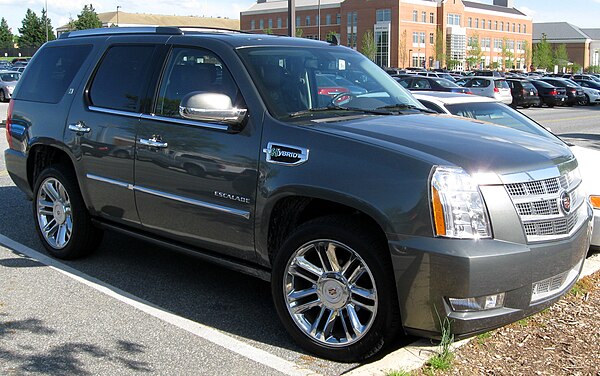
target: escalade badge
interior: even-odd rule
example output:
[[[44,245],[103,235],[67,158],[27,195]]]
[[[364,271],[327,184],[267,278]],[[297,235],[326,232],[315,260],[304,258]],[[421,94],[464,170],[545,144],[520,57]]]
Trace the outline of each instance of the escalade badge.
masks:
[[[263,151],[266,155],[266,161],[270,163],[287,165],[291,166],[300,165],[308,160],[309,150],[305,148],[295,146],[273,143],[271,141]]]
[[[570,195],[566,192],[563,192],[560,197],[560,201],[561,207],[564,213],[567,214],[570,212],[571,208],[571,199]]]

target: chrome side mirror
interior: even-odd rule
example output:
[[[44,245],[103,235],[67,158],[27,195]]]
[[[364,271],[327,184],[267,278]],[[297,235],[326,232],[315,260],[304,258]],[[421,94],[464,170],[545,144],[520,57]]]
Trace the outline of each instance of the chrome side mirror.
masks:
[[[241,109],[233,107],[230,97],[225,94],[195,91],[191,92],[184,96],[180,103],[179,110],[180,115],[185,119],[209,122],[223,123],[235,126],[241,125],[245,118],[247,113],[247,109]]]

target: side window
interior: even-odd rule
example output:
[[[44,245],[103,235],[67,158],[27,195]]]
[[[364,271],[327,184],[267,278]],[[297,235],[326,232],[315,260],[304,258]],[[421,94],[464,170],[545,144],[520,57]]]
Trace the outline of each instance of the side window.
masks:
[[[424,79],[417,79],[419,80],[415,80],[414,85],[413,87],[416,88],[427,89],[431,88],[431,86],[428,80]]]
[[[403,79],[405,80],[398,81],[398,82],[402,87],[407,88],[409,87],[410,80],[409,80]]]
[[[29,66],[25,75],[24,75],[18,91],[15,95],[18,99],[40,102],[51,103],[58,103],[66,93],[75,75],[81,68],[84,61],[92,49],[92,45],[72,45],[68,46],[43,48],[36,55],[33,62]]]
[[[91,102],[93,106],[118,110],[134,112],[139,111],[141,101],[145,93],[144,91],[148,83],[153,51],[155,47],[151,45],[124,45],[111,47],[102,60],[91,85],[89,93]]]
[[[230,97],[232,104],[236,105],[238,98],[238,89],[231,75],[220,59],[212,53],[204,49],[179,47],[173,49],[168,61],[160,86],[159,95],[155,111],[157,115],[180,118],[179,111],[179,105],[183,97],[189,93],[197,91],[224,94]]]

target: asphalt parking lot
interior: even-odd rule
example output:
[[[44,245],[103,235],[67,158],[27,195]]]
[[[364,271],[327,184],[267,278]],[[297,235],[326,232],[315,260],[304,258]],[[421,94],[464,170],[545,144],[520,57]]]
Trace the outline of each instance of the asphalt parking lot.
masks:
[[[70,262],[61,262],[48,258],[34,234],[30,203],[11,181],[6,172],[3,153],[0,158],[0,242],[0,374],[48,373],[53,374],[230,374],[283,375],[339,374],[353,370],[361,365],[336,363],[315,358],[299,349],[283,330],[272,305],[268,283],[108,231],[98,252],[86,259]],[[567,141],[582,146],[600,149],[600,106],[588,107],[527,109],[522,112],[539,122]],[[3,102],[0,106],[1,121],[8,107]],[[0,139],[0,149],[4,150],[7,145],[3,135]],[[398,340],[395,349],[401,349],[406,343]]]

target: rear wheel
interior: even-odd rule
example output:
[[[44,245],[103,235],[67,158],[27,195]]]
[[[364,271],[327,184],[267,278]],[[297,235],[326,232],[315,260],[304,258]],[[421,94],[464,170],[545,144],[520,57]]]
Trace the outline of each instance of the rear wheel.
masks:
[[[61,165],[54,165],[43,170],[37,178],[34,187],[33,213],[35,218],[37,232],[44,246],[51,255],[63,259],[71,259],[84,256],[96,249],[102,238],[102,231],[94,227],[78,187],[74,174],[68,169]]]
[[[588,95],[586,94],[585,93],[584,98],[582,98],[579,104],[583,106],[590,105],[590,99]]]
[[[396,292],[386,242],[375,237],[357,222],[333,216],[313,220],[299,227],[285,242],[275,259],[272,276],[272,293],[277,311],[287,331],[302,347],[322,357],[345,362],[356,361],[368,358],[376,353],[395,336],[400,324]]]

